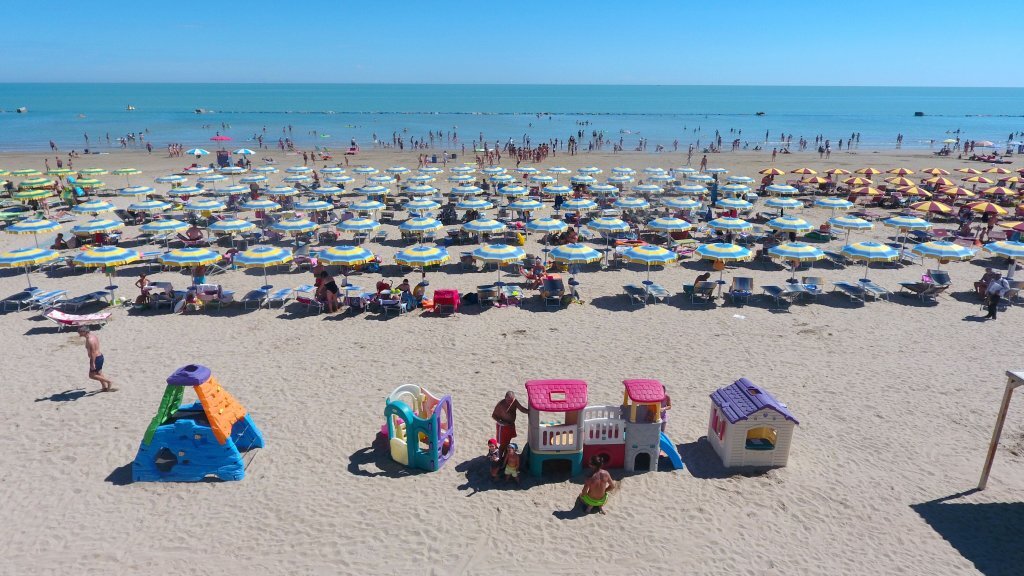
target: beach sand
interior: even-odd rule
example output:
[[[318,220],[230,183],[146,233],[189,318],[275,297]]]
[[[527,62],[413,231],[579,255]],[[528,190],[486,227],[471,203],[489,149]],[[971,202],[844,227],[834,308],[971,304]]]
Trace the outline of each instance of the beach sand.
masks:
[[[968,321],[983,314],[969,293],[987,260],[979,260],[947,265],[955,287],[934,306],[901,296],[860,307],[835,294],[773,312],[759,298],[746,306],[699,307],[676,295],[669,304],[632,308],[621,294],[622,284],[643,280],[644,270],[586,271],[579,277],[585,304],[551,313],[536,303],[440,318],[410,314],[380,322],[375,316],[308,316],[296,308],[242,312],[239,307],[187,315],[114,312],[114,321],[98,332],[118,393],[94,394],[82,341],[31,312],[0,314],[3,382],[0,386],[0,574],[489,574],[500,573],[553,574],[1016,574],[1024,561],[1018,530],[1024,520],[1024,422],[1013,405],[987,491],[957,497],[977,484],[1008,369],[1020,369],[1020,307],[1012,307],[995,322]],[[571,514],[581,478],[528,479],[523,489],[491,485],[483,455],[494,431],[489,411],[507,389],[525,396],[525,380],[558,377],[582,378],[590,383],[590,403],[617,404],[625,377],[660,378],[674,401],[667,430],[686,462],[685,470],[626,475],[609,502],[607,516]],[[172,370],[187,363],[204,363],[248,410],[267,438],[241,482],[184,484],[129,483],[131,462]],[[706,442],[709,393],[745,375],[784,401],[800,420],[787,467],[749,476],[724,470]],[[372,447],[388,392],[404,382],[453,396],[457,447],[452,461],[437,473],[411,473]],[[809,154],[780,157],[780,167],[959,167],[956,159],[890,151],[835,154],[828,162]],[[189,159],[128,152],[77,159],[75,168],[133,166],[146,171],[135,183],[185,167]],[[549,158],[544,166],[647,166],[678,167],[685,154],[601,154]],[[494,280],[495,273],[459,273],[457,263],[430,275],[431,288],[455,287],[464,292]],[[99,272],[34,278],[37,285],[82,294],[108,284]],[[769,154],[713,154],[709,165],[756,177]],[[675,293],[710,265],[687,260],[651,274]],[[743,264],[725,274],[753,276],[757,285],[783,283],[789,273],[777,265]],[[921,277],[925,266],[871,269],[871,278],[890,288]],[[241,295],[263,283],[260,272],[233,271],[214,279]],[[369,152],[357,163],[415,166],[415,153]],[[860,278],[864,267],[834,270],[823,264],[812,271],[830,281]],[[5,154],[0,166],[42,168],[42,155]],[[271,273],[271,284],[292,287],[311,281],[309,273]],[[24,275],[4,270],[0,282],[4,297],[24,287]],[[31,245],[31,238],[0,234],[0,249]],[[124,295],[134,294],[133,266],[116,278]],[[188,277],[172,270],[153,277],[185,288]],[[819,225],[830,213],[810,208],[801,215]],[[857,238],[887,238],[893,231],[881,226]],[[380,275],[354,275],[351,282],[370,287]],[[388,264],[397,246],[371,247]],[[296,156],[274,153],[280,167],[296,164]],[[533,235],[526,251],[540,253]],[[525,414],[518,439],[525,442]]]

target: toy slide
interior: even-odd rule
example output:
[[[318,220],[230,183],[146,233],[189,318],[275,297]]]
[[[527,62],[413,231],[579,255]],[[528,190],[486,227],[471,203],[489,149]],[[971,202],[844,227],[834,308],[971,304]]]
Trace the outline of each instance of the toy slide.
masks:
[[[664,452],[672,464],[674,469],[683,469],[684,466],[680,455],[675,446],[665,433],[660,433],[660,448],[662,452]]]

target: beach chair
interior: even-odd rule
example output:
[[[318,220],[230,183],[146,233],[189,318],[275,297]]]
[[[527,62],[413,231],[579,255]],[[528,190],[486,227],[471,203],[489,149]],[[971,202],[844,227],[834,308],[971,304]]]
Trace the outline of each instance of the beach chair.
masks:
[[[806,276],[802,278],[801,285],[806,293],[812,297],[812,299],[816,300],[816,298],[824,293],[825,281],[820,277]]]
[[[458,311],[460,300],[460,295],[458,290],[450,289],[439,289],[434,292],[433,304],[435,312],[439,314],[447,313],[454,313]]]
[[[77,312],[82,307],[88,304],[99,302],[109,302],[111,295],[110,291],[103,290],[93,292],[68,299],[60,300],[54,303],[54,306],[59,308]]]
[[[29,288],[5,298],[2,302],[4,311],[6,311],[13,308],[19,311],[29,306],[34,296],[43,291],[37,287],[29,287]]]
[[[1010,285],[1003,297],[1004,301],[1010,304],[1016,304],[1021,290],[1024,286],[1024,281],[1018,280],[1009,280]]]
[[[638,303],[646,305],[649,295],[648,291],[642,286],[632,284],[623,286],[624,293],[632,304],[636,304]]]
[[[83,326],[100,326],[105,325],[113,313],[106,312],[84,315],[77,315],[67,313],[55,308],[50,308],[44,313],[44,317],[57,324],[59,332],[68,327],[75,328]]]
[[[225,304],[229,304],[234,302],[234,291],[224,290],[222,286],[218,284],[202,284],[194,287],[197,299],[203,303],[204,307],[216,306],[218,310]]]
[[[893,293],[887,289],[868,279],[861,279],[859,282],[864,289],[873,297],[877,299],[880,298],[888,300],[889,296]]]
[[[273,308],[273,303],[278,303],[278,308],[282,308],[293,295],[294,291],[290,288],[282,288],[276,290],[265,297],[264,302],[268,309]]]
[[[26,307],[18,309],[35,309],[42,310],[53,306],[58,301],[66,297],[68,291],[62,290],[54,290],[50,291],[45,291],[37,292],[29,298]]]
[[[793,284],[782,286],[770,285],[762,286],[763,293],[773,299],[775,303],[775,309],[781,308],[781,302],[784,300],[792,304],[803,295],[808,293],[801,284]]]
[[[928,270],[927,274],[933,284],[949,286],[952,282],[948,272],[941,270]]]
[[[499,297],[497,305],[502,306],[512,306],[521,307],[522,292],[519,286],[508,284],[500,286]]]
[[[661,302],[667,302],[671,295],[669,291],[662,286],[656,283],[645,284],[648,294],[656,303]]]
[[[947,284],[943,285],[926,282],[900,282],[901,289],[900,294],[912,294],[917,296],[923,301],[930,299],[936,299],[938,295],[947,290],[951,286]]]
[[[561,308],[562,299],[565,293],[565,287],[560,275],[554,274],[542,277],[539,295],[544,305],[545,309],[557,309]]]
[[[747,277],[734,277],[730,288],[726,294],[735,306],[741,306],[744,302],[748,301],[754,289],[754,283],[753,278]]]
[[[709,304],[714,302],[715,297],[714,292],[717,287],[717,283],[710,281],[699,282],[695,285],[683,285],[683,294],[690,297],[691,303],[695,303],[698,298],[704,302]]]
[[[256,289],[250,291],[241,298],[240,301],[243,305],[245,309],[249,309],[253,307],[257,309],[261,308],[267,297],[267,292],[264,290]]]
[[[858,284],[842,281],[838,282],[833,282],[834,287],[845,294],[853,301],[859,301],[862,305],[866,303],[866,298],[868,294],[865,288]]]
[[[372,236],[372,242],[381,243],[385,242],[388,238],[388,232],[384,230],[379,230]]]
[[[829,262],[832,265],[836,268],[844,268],[850,264],[851,262],[846,256],[838,252],[828,251],[824,251],[826,258]]]
[[[477,292],[478,304],[481,310],[487,305],[495,306],[498,303],[500,291],[498,287],[493,285],[487,285],[485,286],[478,286]]]
[[[319,300],[315,297],[315,287],[311,285],[302,285],[295,288],[293,292],[296,302],[304,306],[307,311],[315,310],[316,314],[321,314],[324,310],[324,303]]]

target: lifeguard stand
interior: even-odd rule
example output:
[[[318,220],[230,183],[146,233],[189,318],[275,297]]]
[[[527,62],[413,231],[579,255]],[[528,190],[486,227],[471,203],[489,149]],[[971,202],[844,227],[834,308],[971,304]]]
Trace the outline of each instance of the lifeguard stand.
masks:
[[[531,476],[541,476],[544,462],[556,460],[568,460],[572,467],[571,475],[582,473],[584,435],[582,411],[587,407],[587,382],[580,380],[535,380],[527,382],[529,431],[529,463]]]

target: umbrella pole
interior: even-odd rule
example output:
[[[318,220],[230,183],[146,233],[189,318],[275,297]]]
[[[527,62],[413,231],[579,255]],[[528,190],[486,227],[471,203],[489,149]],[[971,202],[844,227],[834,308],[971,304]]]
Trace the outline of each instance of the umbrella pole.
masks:
[[[1016,266],[1016,259],[1010,259],[1010,261],[1006,276],[1007,280],[1012,280],[1013,278]]]
[[[868,278],[869,269],[870,265],[870,260],[866,260],[865,263],[865,273],[864,280],[867,280]]]
[[[33,234],[33,238],[35,243],[35,247],[38,249],[39,247],[38,234]]]
[[[29,290],[33,287],[31,282],[30,273],[30,267],[26,265],[25,268],[25,272],[28,285]]]
[[[267,266],[263,266],[264,272],[264,280],[265,280],[264,285],[265,289],[270,287],[268,280],[267,271]]]

